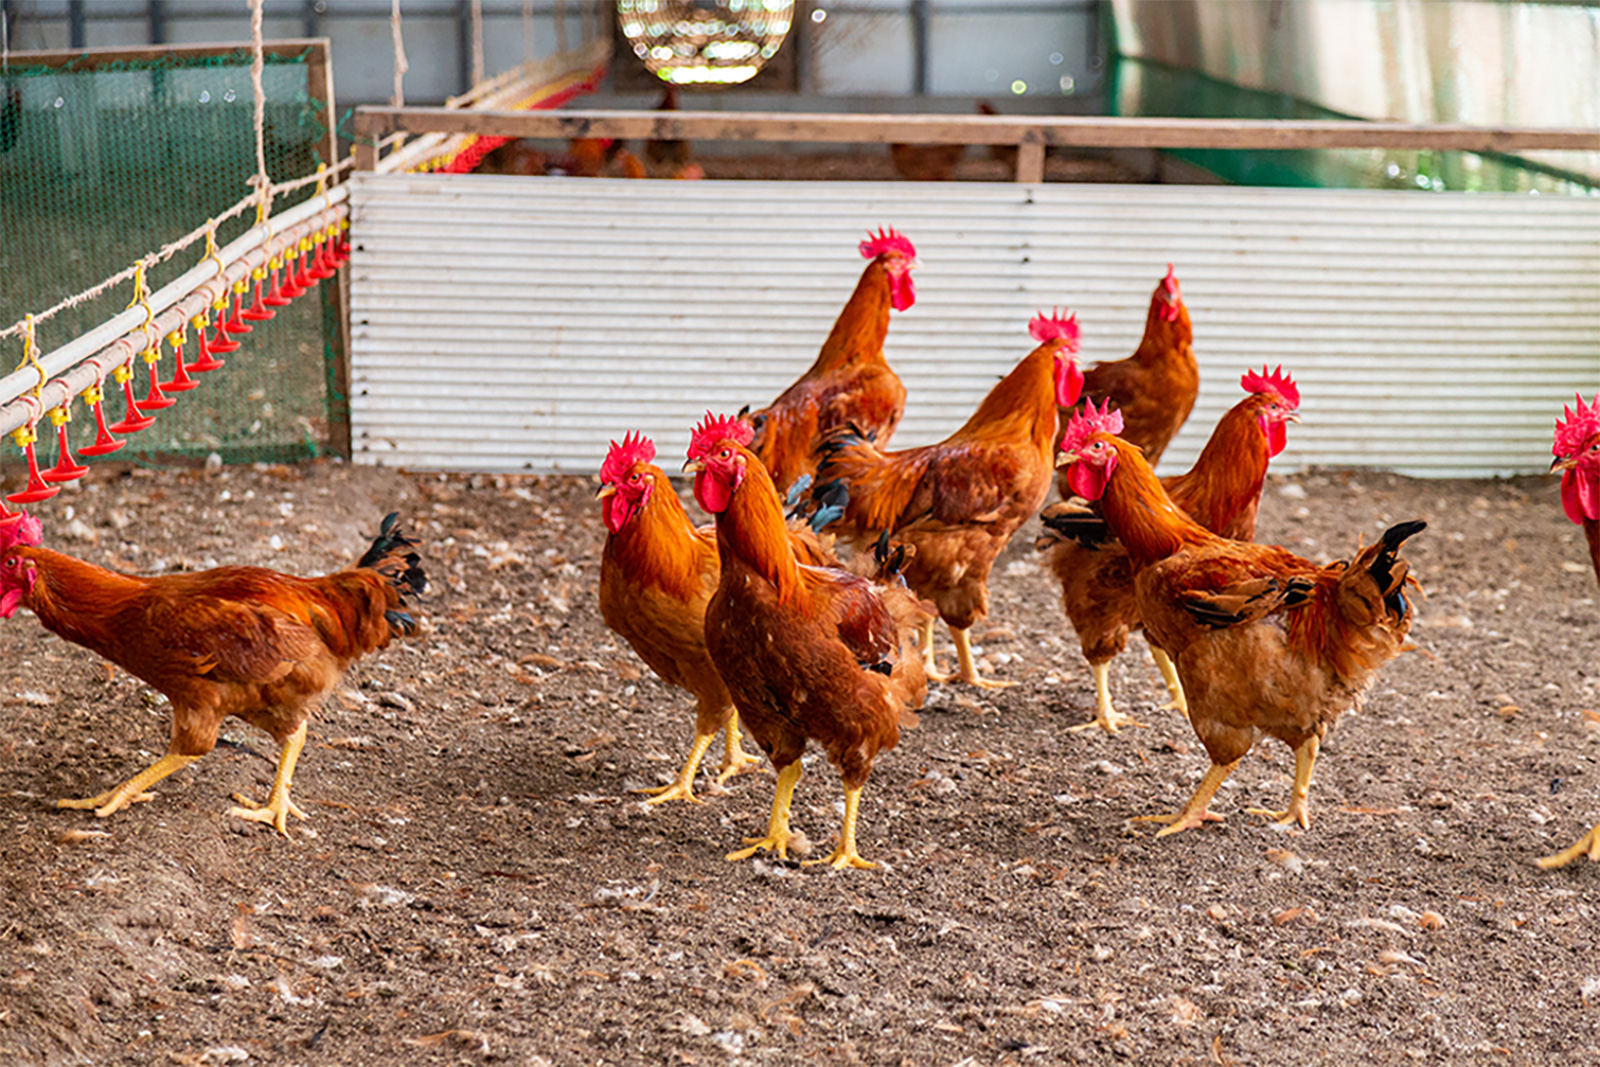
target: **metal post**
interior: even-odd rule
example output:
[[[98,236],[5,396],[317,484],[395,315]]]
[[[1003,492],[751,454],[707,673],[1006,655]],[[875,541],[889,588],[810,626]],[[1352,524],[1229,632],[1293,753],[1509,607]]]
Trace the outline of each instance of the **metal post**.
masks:
[[[303,0],[302,7],[302,35],[307,38],[315,38],[320,36],[320,17],[317,0]]]
[[[165,0],[149,0],[147,12],[150,42],[153,45],[167,44],[167,13]]]
[[[69,47],[76,49],[86,47],[86,33],[85,0],[69,0],[67,9],[69,40]]]
[[[927,95],[928,85],[929,32],[928,0],[912,0],[911,11],[913,42],[913,94],[920,97]]]

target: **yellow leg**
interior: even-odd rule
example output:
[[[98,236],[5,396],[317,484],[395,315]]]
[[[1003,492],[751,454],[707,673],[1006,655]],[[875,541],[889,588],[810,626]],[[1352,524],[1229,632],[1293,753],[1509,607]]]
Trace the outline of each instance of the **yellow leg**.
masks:
[[[1161,710],[1176,710],[1187,720],[1189,716],[1186,697],[1174,664],[1169,656],[1161,648],[1151,645],[1150,650],[1153,658],[1160,671],[1169,691],[1170,701]]]
[[[955,645],[958,658],[958,671],[954,680],[985,689],[1000,689],[1009,688],[1016,682],[991,680],[981,677],[978,673],[970,646],[969,629],[957,629],[952,627],[950,632]]]
[[[729,718],[726,730],[726,745],[725,754],[718,773],[717,784],[721,785],[729,778],[757,768],[763,763],[760,758],[747,752],[742,748],[739,715],[735,714]]]
[[[1111,700],[1109,682],[1109,661],[1097,664],[1091,663],[1091,669],[1096,688],[1095,720],[1069,728],[1072,732],[1080,731],[1098,726],[1108,734],[1116,734],[1122,726],[1129,725],[1144,728],[1145,724],[1140,723],[1114,709]]]
[[[836,869],[851,867],[863,869],[874,869],[878,865],[862,858],[856,850],[856,828],[861,787],[845,789],[846,807],[838,846],[827,859],[805,861],[805,865],[825,863]]]
[[[767,836],[756,839],[745,838],[746,848],[727,854],[726,859],[732,861],[745,859],[762,850],[775,850],[780,859],[787,860],[787,847],[795,835],[790,831],[789,816],[793,793],[802,773],[801,761],[797,759],[779,773]]]
[[[931,682],[942,683],[948,682],[955,676],[938,670],[934,648],[934,640],[935,618],[928,618],[921,627],[919,638],[919,645],[924,664],[926,678]]]
[[[1557,854],[1541,858],[1535,862],[1542,868],[1549,869],[1561,867],[1583,856],[1587,856],[1592,861],[1600,860],[1600,825],[1589,831],[1573,845]]]
[[[1222,817],[1208,811],[1209,803],[1219,786],[1237,766],[1240,761],[1236,760],[1226,765],[1213,764],[1188,804],[1181,812],[1171,815],[1139,816],[1132,820],[1168,823],[1156,836],[1160,837],[1198,827],[1209,821],[1223,821]]]
[[[288,798],[294,771],[307,736],[307,726],[303,722],[283,745],[273,785],[266,805],[259,804],[239,794],[232,796],[242,806],[230,808],[230,816],[266,823],[272,826],[281,834],[287,837],[287,823],[290,813],[303,820],[308,816]]]
[[[667,786],[637,789],[632,792],[652,795],[652,799],[645,802],[649,806],[672,800],[679,799],[694,803],[703,803],[693,793],[693,783],[703,757],[715,738],[715,733],[697,734],[688,757],[674,782]]]
[[[1304,829],[1309,829],[1308,794],[1312,773],[1320,748],[1319,738],[1313,736],[1295,750],[1296,770],[1288,808],[1284,811],[1255,808],[1246,809],[1249,814],[1264,815],[1285,826],[1297,823]]]
[[[60,799],[56,801],[56,807],[74,809],[94,809],[97,817],[104,818],[134,803],[152,800],[155,794],[144,791],[150,786],[198,760],[200,756],[185,756],[168,753],[153,765],[116,789],[110,790],[95,797],[79,799]]]

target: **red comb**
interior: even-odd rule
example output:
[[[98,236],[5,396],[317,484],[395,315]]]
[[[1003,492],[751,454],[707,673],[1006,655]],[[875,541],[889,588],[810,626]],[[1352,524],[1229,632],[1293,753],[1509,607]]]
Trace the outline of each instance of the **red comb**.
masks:
[[[36,517],[22,512],[17,520],[7,522],[0,526],[0,553],[16,545],[38,546],[42,544],[42,525]]]
[[[1589,438],[1600,432],[1600,393],[1596,396],[1595,401],[1586,405],[1579,393],[1576,397],[1576,412],[1569,406],[1564,406],[1564,418],[1557,420],[1552,453],[1559,457],[1571,457],[1579,453]]]
[[[719,441],[730,439],[742,446],[747,446],[753,438],[754,430],[749,424],[731,416],[716,416],[708,411],[700,424],[694,429],[687,455],[691,459],[701,459],[707,456]]]
[[[1269,373],[1264,364],[1262,372],[1248,371],[1241,376],[1241,386],[1250,394],[1275,393],[1291,407],[1298,408],[1300,397],[1297,386],[1289,375],[1283,373],[1281,365]]]
[[[886,231],[881,228],[875,236],[869,231],[869,238],[859,244],[859,251],[863,258],[872,259],[886,252],[896,252],[908,258],[916,258],[917,254],[914,246],[910,240],[891,228]]]
[[[1123,416],[1119,410],[1112,410],[1109,396],[1097,411],[1092,400],[1088,401],[1082,409],[1078,411],[1068,423],[1060,445],[1062,451],[1075,452],[1084,445],[1088,438],[1097,433],[1121,434],[1124,426]]]
[[[1029,322],[1029,332],[1034,339],[1041,342],[1057,339],[1065,340],[1069,351],[1078,352],[1081,332],[1075,313],[1063,316],[1061,309],[1053,307],[1051,315],[1047,316],[1042,310]]]
[[[656,450],[652,441],[638,432],[625,436],[621,444],[613,440],[600,472],[602,482],[609,485],[618,485],[635,464],[642,461],[648,463],[655,459]]]
[[[1178,289],[1178,283],[1174,271],[1173,264],[1169,262],[1167,273],[1161,283],[1168,293],[1176,293]]]

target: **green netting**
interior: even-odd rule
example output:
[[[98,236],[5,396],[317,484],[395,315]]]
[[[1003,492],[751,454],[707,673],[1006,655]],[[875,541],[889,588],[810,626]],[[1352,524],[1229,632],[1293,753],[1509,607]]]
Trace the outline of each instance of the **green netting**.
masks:
[[[103,64],[88,56],[64,68],[10,64],[0,80],[0,328],[78,293],[189,232],[250,194],[256,163],[249,50],[201,58],[176,50],[156,60]],[[180,397],[178,405],[157,414],[157,425],[132,437],[123,455],[202,454],[216,450],[229,460],[298,458],[313,454],[327,441],[329,405],[325,369],[336,327],[316,296],[298,299],[248,335],[225,369],[203,376],[201,387]],[[266,57],[264,142],[268,174],[278,183],[315,172],[324,133],[322,102],[309,96],[306,54]],[[131,283],[57,315],[38,328],[40,351],[52,350],[123,310],[132,295]],[[150,272],[153,291],[195,265],[205,250],[202,241]],[[254,224],[254,210],[221,226],[218,244],[225,244]],[[22,356],[19,339],[0,341],[0,367],[9,372]],[[277,198],[274,212],[314,195],[313,186]],[[80,406],[73,424],[74,442],[94,436]],[[172,376],[170,352],[162,359],[163,381]],[[143,396],[146,371],[139,363],[136,378]],[[121,401],[111,400],[107,410],[120,413]]]

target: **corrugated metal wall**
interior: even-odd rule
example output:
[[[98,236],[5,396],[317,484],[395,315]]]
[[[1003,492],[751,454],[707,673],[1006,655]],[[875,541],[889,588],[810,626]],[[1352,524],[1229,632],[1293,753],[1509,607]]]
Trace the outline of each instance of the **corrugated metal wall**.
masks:
[[[1060,303],[1080,314],[1086,361],[1126,356],[1137,343],[1149,295],[1169,260],[1175,263],[1193,321],[1204,386],[1193,417],[1162,463],[1166,473],[1188,466],[1220,413],[1237,400],[1242,370],[1282,362],[1302,385],[1303,416],[1277,469],[1316,465],[1372,467],[1442,477],[1532,472],[1548,466],[1551,421],[1575,389],[1600,390],[1600,201],[1543,197],[1214,187],[582,180],[479,175],[358,175],[354,186],[352,409],[358,461],[425,469],[597,471],[608,439],[637,428],[656,438],[664,463],[682,455],[691,423],[703,412],[765,403],[807,367],[863,267],[854,247],[870,226],[894,224],[918,245],[917,305],[892,319],[887,353],[910,394],[897,446],[935,442],[962,422],[992,383],[1032,348],[1025,325],[1035,309]]]

